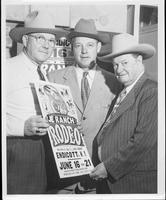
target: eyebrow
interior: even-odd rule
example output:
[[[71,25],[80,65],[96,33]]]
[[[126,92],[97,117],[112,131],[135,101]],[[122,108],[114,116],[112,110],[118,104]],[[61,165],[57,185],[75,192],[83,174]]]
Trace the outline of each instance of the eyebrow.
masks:
[[[36,36],[41,36],[47,39],[42,33],[36,33]],[[50,39],[49,37],[49,41],[51,39],[56,39],[55,35],[54,37],[53,35]],[[34,34],[35,36],[35,33]]]
[[[120,62],[120,63],[122,62],[129,61],[126,59],[122,59]],[[114,61],[112,62],[116,64],[116,62]]]

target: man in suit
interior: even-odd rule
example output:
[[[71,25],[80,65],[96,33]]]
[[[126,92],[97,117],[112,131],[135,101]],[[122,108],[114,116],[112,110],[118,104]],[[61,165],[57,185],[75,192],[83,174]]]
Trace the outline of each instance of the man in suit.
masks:
[[[18,55],[7,60],[6,65],[6,115],[7,129],[6,127],[7,141],[7,194],[23,194],[46,193],[47,183],[45,164],[45,152],[42,139],[47,132],[47,127],[49,126],[46,120],[41,117],[41,113],[34,87],[34,82],[41,79],[40,74],[38,71],[40,64],[47,60],[53,52],[56,43],[56,39],[66,32],[61,29],[55,29],[54,22],[50,14],[40,11],[41,12],[35,11],[29,14],[25,20],[25,27],[16,27],[10,31],[10,37],[15,41],[23,44],[23,51]]]
[[[83,134],[88,151],[91,157],[92,153],[92,146],[93,140],[99,130],[105,119],[109,108],[112,101],[119,92],[121,88],[121,84],[119,83],[114,75],[102,69],[96,64],[96,60],[97,54],[100,51],[101,45],[104,39],[101,34],[99,34],[92,19],[80,19],[76,25],[74,30],[67,36],[71,42],[75,60],[75,66],[70,66],[64,69],[55,71],[55,72],[48,74],[48,79],[52,82],[63,84],[69,86],[76,106],[77,111],[78,119],[83,129]],[[62,191],[58,191],[57,193],[72,193],[75,187],[69,182],[68,187],[64,187]],[[85,192],[79,183],[79,190],[77,186],[76,188],[78,193]],[[51,175],[54,173],[52,171]]]
[[[118,34],[113,37],[112,44],[112,52],[100,58],[100,60],[107,62],[113,62],[115,73],[120,82],[124,84],[124,88],[117,99],[112,111],[94,141],[93,161],[96,166],[90,175],[94,179],[97,181],[97,193],[157,193],[157,105],[157,83],[149,78],[145,72],[145,68],[142,61],[151,57],[155,53],[155,49],[151,45],[145,44],[139,44],[133,36],[129,34]],[[101,186],[105,183],[107,186],[107,190]]]

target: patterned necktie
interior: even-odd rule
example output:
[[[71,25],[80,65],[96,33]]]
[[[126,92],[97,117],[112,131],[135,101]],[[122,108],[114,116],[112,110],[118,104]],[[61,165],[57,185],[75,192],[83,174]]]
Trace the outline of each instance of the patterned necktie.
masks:
[[[116,113],[117,109],[126,95],[126,89],[123,89],[119,95],[115,103],[115,104],[111,113],[111,115],[114,115]]]
[[[38,65],[37,70],[37,71],[39,75],[40,79],[41,80],[45,81],[45,78],[42,72],[41,71],[40,65]]]
[[[87,77],[88,73],[89,72],[83,72],[83,76],[81,82],[81,96],[84,109],[85,107],[86,106],[90,91],[90,89]]]
[[[116,113],[117,109],[125,97],[127,93],[126,89],[123,89],[119,95],[117,99],[111,112],[108,118],[103,125],[104,126],[100,129],[102,130],[108,125],[113,115]]]

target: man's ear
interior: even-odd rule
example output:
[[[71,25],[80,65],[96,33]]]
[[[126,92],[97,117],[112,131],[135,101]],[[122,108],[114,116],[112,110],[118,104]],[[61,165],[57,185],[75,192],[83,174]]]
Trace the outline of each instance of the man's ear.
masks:
[[[71,51],[73,52],[74,40],[74,38],[72,38],[71,41]]]
[[[101,48],[101,42],[98,42],[97,45],[97,53],[99,53]]]
[[[27,35],[23,35],[22,40],[24,47],[27,47],[28,37]]]
[[[137,59],[137,62],[141,63],[140,62],[142,63],[143,59],[142,55],[138,55]]]

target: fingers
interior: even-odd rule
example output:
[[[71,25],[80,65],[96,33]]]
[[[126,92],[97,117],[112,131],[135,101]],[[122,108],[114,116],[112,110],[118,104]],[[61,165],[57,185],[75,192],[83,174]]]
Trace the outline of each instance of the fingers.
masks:
[[[81,122],[79,120],[77,123],[78,126],[81,126]]]
[[[95,173],[91,173],[90,176],[93,180],[100,181],[104,179],[104,177],[102,177],[102,175],[98,173],[94,172]]]
[[[37,135],[41,136],[46,134],[47,133],[47,129],[45,128],[37,128],[36,126],[34,133],[36,135]]]
[[[97,179],[98,175],[97,172],[97,168],[96,167],[91,171],[90,175],[89,173],[90,178],[95,179]]]
[[[33,116],[31,117],[25,121],[24,128],[24,134],[29,136],[36,135],[45,135],[47,133],[47,129],[49,126],[49,124],[46,119],[45,119],[40,116]]]
[[[106,178],[107,177],[107,173],[103,163],[101,163],[98,165],[91,171],[90,176],[91,178],[95,180],[100,181]]]
[[[77,122],[77,127],[79,131],[82,135],[83,136],[84,136],[83,132],[83,128],[80,121]]]

